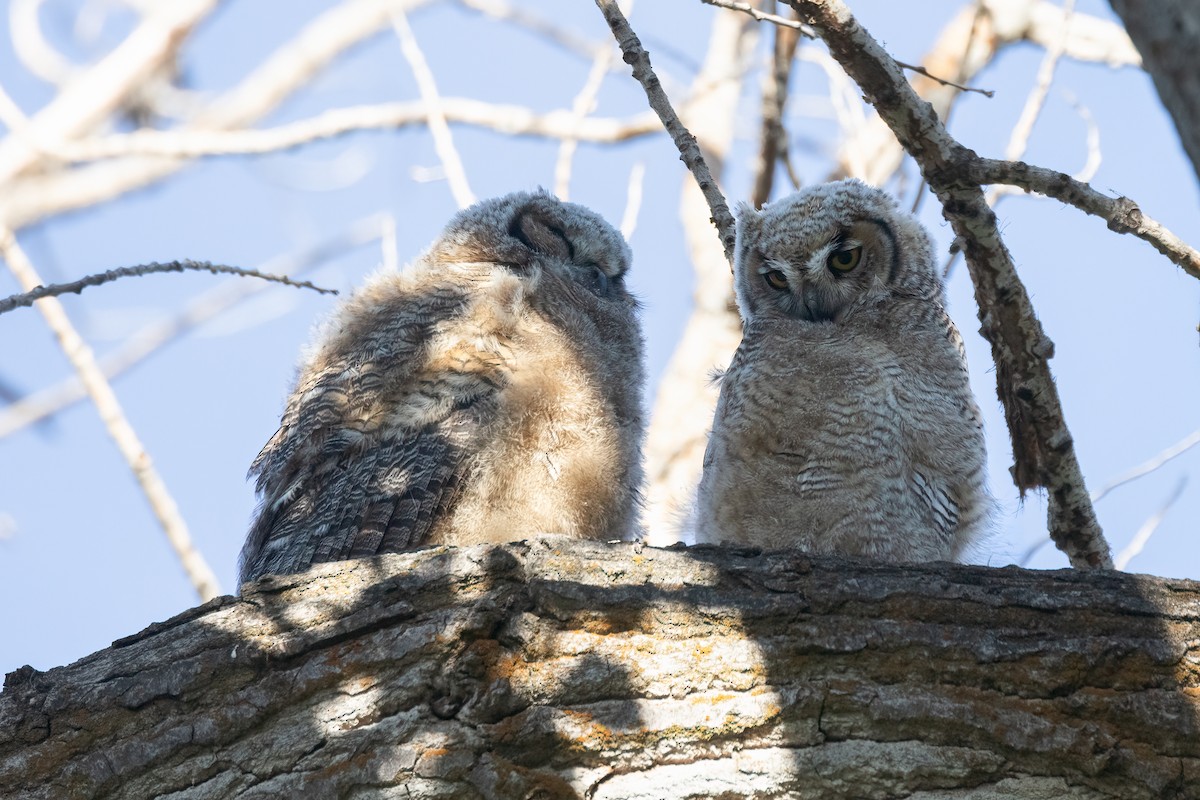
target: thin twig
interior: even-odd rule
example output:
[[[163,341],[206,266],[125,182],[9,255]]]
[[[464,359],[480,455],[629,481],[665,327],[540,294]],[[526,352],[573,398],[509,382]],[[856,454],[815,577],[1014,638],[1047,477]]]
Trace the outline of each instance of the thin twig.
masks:
[[[598,44],[590,41],[559,25],[551,19],[540,16],[504,0],[456,0],[460,5],[499,20],[510,22],[523,27],[547,41],[553,43],[574,54],[593,60],[597,58],[602,51],[610,47],[611,43],[607,41]]]
[[[804,25],[800,21],[765,12],[748,3],[735,0],[701,0],[701,2],[713,6],[741,12],[749,15],[757,21],[765,21],[781,27],[797,31],[802,35],[811,39],[817,38],[815,33],[810,26]]]
[[[716,227],[727,261],[732,263],[735,234],[733,217],[719,188],[711,173],[695,138],[685,127],[674,110],[650,64],[650,58],[614,0],[595,0],[624,54],[624,61],[631,66],[634,78],[642,85],[650,106],[658,115],[700,188],[712,214],[711,220]]]
[[[776,168],[787,149],[787,137],[783,122],[792,66],[800,37],[796,30],[785,26],[776,26],[770,68],[764,76],[763,83],[760,140],[751,199],[752,206],[759,208],[770,200]]]
[[[764,12],[747,3],[734,0],[701,0],[703,3],[748,14],[756,20],[769,22],[779,27],[794,30],[808,38],[816,38],[816,34],[811,27],[799,21]],[[956,88],[962,91],[978,93],[990,98],[994,97],[996,92],[968,86],[933,75],[923,66],[896,61],[900,67],[920,74],[944,86]]]
[[[583,119],[595,109],[598,95],[604,80],[614,61],[614,49],[611,44],[597,52],[583,87],[573,101],[571,111],[577,121]],[[555,164],[555,195],[565,201],[569,199],[569,187],[574,155],[578,145],[578,138],[566,137],[561,142]]]
[[[170,318],[146,324],[98,360],[105,379],[111,380],[131,369],[162,348],[215,317],[273,287],[271,282],[248,281],[232,278],[198,295]],[[332,258],[343,255],[349,250],[384,238],[384,263],[388,264],[388,253],[395,260],[395,246],[386,244],[389,221],[394,235],[394,221],[390,215],[376,214],[353,223],[347,229],[324,241],[298,251],[273,257],[260,265],[260,271],[269,274],[299,275],[311,270]],[[49,417],[85,398],[88,392],[76,375],[26,396],[0,411],[0,439]]]
[[[623,236],[627,241],[631,238],[636,228],[642,202],[645,167],[645,163],[638,160],[631,169],[627,187],[627,195],[625,207],[620,224],[619,229]]]
[[[923,176],[941,202],[944,214],[962,244],[975,289],[982,334],[990,342],[997,371],[997,390],[1005,410],[1014,452],[1013,479],[1020,491],[1044,486],[1048,493],[1048,530],[1058,546],[1078,568],[1112,568],[1111,554],[1089,498],[1048,362],[1054,347],[1038,321],[1027,292],[998,231],[996,216],[986,204],[980,182],[963,180],[964,169],[980,159],[951,137],[928,103],[921,100],[891,57],[859,23],[841,0],[787,0],[819,34],[833,56],[862,89],[863,93],[908,153],[920,164]]]
[[[193,271],[206,271],[215,274],[223,273],[256,278],[300,288],[311,289],[323,294],[337,294],[337,290],[322,288],[306,281],[295,281],[283,276],[267,274],[254,270],[189,260],[162,263],[154,262],[148,264],[130,267],[124,267],[86,276],[76,281],[46,286],[38,286],[24,293],[0,299],[0,315],[21,307],[28,307],[41,299],[71,293],[79,294],[84,288],[97,286],[127,277],[134,277],[154,273]]]
[[[1165,464],[1183,454],[1200,443],[1200,429],[1198,429],[1145,462],[1112,479],[1093,494],[1092,499],[1095,503],[1117,488],[1154,472]]]
[[[995,94],[995,90],[987,90],[969,86],[933,75],[922,66],[909,64],[901,61],[896,61],[897,65],[903,68],[920,74],[944,86],[955,88],[961,91],[977,93],[985,96],[989,98],[993,98]]]
[[[1174,489],[1162,505],[1139,529],[1132,538],[1127,546],[1121,550],[1114,560],[1114,567],[1119,570],[1124,570],[1132,559],[1142,552],[1146,544],[1156,531],[1169,510],[1181,496],[1187,483],[1187,476],[1180,478]]]
[[[1141,478],[1156,471],[1170,461],[1185,453],[1200,443],[1200,429],[1198,429],[1145,462],[1119,475],[1091,494],[1091,502],[1097,503],[1115,489]],[[1031,558],[1046,544],[1050,542],[1050,538],[1046,537],[1027,549],[1018,563],[1022,566],[1026,566]],[[1123,568],[1118,564],[1117,569]]]
[[[468,207],[476,202],[476,198],[469,185],[466,173],[450,132],[434,77],[403,11],[398,9],[392,12],[393,29],[399,39],[404,56],[409,63],[419,88],[422,99],[428,109],[428,126],[455,200],[460,209]]]
[[[113,390],[99,369],[92,351],[75,329],[58,299],[54,297],[43,297],[37,307],[58,341],[65,355],[78,373],[99,413],[102,421],[140,485],[171,546],[202,601],[207,601],[221,592],[215,575],[193,543],[178,507],[125,414]],[[42,283],[37,272],[10,230],[0,230],[0,250],[19,283],[29,292]]]

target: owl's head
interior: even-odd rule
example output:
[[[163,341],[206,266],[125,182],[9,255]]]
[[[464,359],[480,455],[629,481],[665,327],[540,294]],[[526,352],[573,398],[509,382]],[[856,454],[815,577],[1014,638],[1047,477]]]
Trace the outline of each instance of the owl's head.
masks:
[[[857,310],[898,296],[933,299],[942,297],[942,285],[935,268],[929,238],[917,219],[899,209],[890,195],[853,178],[809,187],[756,210],[744,204],[738,208],[734,274],[737,303],[744,322],[767,318],[788,318],[819,322],[842,322]]]
[[[460,212],[449,223],[426,257],[429,263],[485,264],[502,266],[517,274],[538,281],[545,271],[602,299],[629,298],[623,280],[631,262],[630,250],[622,235],[597,214],[584,206],[561,201],[544,191],[518,192],[482,201]]]

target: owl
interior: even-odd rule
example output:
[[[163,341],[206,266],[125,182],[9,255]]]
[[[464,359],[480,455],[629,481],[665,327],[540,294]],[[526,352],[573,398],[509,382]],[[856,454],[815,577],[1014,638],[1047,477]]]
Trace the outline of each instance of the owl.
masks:
[[[306,570],[312,563],[354,558],[436,544],[464,545],[509,541],[544,532],[589,539],[630,538],[637,534],[641,481],[643,353],[637,302],[624,284],[632,256],[622,236],[594,212],[543,193],[520,192],[482,202],[457,214],[429,249],[404,271],[381,271],[344,302],[324,325],[302,363],[279,427],[250,467],[261,500],[240,558],[240,581]]]
[[[756,211],[744,204],[738,211],[734,276],[737,305],[743,321],[743,339],[723,377],[695,507],[696,538],[700,542],[727,542],[866,557],[893,563],[958,559],[985,527],[992,503],[985,486],[985,446],[979,410],[970,390],[962,340],[944,308],[944,291],[926,231],[888,195],[855,179],[810,187]]]

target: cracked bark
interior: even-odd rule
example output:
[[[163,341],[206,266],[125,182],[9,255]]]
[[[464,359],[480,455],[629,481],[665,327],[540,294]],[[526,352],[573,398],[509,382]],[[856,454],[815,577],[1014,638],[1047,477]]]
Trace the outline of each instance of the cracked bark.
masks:
[[[658,550],[552,539],[464,549],[441,548],[319,567],[304,575],[265,579],[239,598],[222,597],[74,663],[45,673],[25,668],[9,675],[0,698],[0,796],[8,798],[524,797],[663,798],[812,796],[826,798],[1200,798],[1200,583],[1105,572],[1042,572],[945,564],[896,566],[712,548]]]

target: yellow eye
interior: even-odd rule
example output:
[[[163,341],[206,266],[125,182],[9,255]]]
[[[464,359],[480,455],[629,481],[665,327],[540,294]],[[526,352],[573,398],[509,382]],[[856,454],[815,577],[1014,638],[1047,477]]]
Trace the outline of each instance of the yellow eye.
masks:
[[[780,291],[785,291],[789,289],[789,285],[786,277],[783,272],[776,270],[772,270],[762,274],[769,286],[774,289]]]
[[[862,252],[862,245],[835,251],[830,255],[827,261],[828,267],[834,271],[843,273],[851,271],[856,268],[860,261]]]

